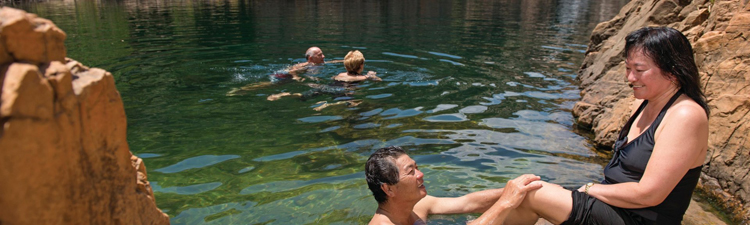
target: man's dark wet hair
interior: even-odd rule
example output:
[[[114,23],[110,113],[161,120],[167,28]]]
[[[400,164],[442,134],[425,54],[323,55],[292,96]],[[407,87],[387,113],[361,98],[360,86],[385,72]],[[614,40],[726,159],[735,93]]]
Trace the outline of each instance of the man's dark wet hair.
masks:
[[[367,161],[365,167],[366,178],[369,188],[372,192],[374,197],[379,204],[385,203],[387,200],[387,194],[381,189],[381,185],[386,184],[393,185],[399,182],[399,171],[396,165],[395,160],[402,155],[406,154],[402,148],[395,146],[388,147],[379,149],[372,154]]]
[[[673,75],[682,91],[689,97],[699,104],[705,111],[708,117],[709,111],[703,91],[701,90],[700,79],[697,66],[694,59],[693,49],[688,39],[680,31],[667,27],[645,27],[628,34],[626,38],[625,57],[640,51],[647,57],[653,60],[662,71]]]

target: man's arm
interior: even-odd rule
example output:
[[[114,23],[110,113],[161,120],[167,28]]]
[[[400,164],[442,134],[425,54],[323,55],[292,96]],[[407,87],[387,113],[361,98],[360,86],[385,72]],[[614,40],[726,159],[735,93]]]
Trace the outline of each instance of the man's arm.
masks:
[[[415,205],[414,210],[418,215],[439,214],[451,214],[474,213],[482,213],[491,207],[499,199],[503,192],[503,188],[499,189],[492,189],[471,193],[460,197],[452,198],[442,198],[430,196],[429,195],[422,199]]]
[[[287,69],[287,73],[292,75],[294,80],[299,81],[301,82],[305,79],[299,76],[307,71],[307,70],[310,63],[306,62],[302,62],[304,63],[299,63],[292,66]]]
[[[472,225],[504,224],[503,223],[511,211],[519,206],[529,191],[536,190],[542,187],[541,182],[533,182],[540,180],[540,177],[530,174],[526,174],[509,181],[504,189],[504,193],[492,207],[486,211],[477,219],[467,224]]]
[[[508,182],[505,188],[501,189],[494,189],[471,193],[457,198],[439,198],[428,195],[417,203],[414,208],[415,213],[425,220],[428,214],[451,214],[474,213],[484,213],[478,218],[469,224],[502,224],[509,212],[520,204],[528,191],[535,190],[542,187],[541,183],[531,183],[540,179],[538,176],[527,174],[518,177]]]

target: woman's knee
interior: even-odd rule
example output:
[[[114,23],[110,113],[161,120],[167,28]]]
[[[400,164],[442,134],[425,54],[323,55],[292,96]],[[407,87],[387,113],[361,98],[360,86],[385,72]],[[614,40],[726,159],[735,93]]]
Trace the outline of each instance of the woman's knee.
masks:
[[[532,212],[539,217],[544,218],[549,221],[561,222],[566,220],[572,208],[572,202],[571,191],[566,189],[559,185],[542,181],[536,181],[538,182],[542,182],[543,187],[539,189],[529,192],[519,207],[519,210]]]

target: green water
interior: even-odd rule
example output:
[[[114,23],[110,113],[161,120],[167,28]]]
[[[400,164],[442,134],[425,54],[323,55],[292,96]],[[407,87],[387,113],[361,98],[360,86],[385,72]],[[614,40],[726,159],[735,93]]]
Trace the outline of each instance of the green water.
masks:
[[[50,1],[14,5],[52,20],[67,33],[68,56],[92,67],[100,67],[113,72],[128,115],[128,139],[132,152],[144,159],[159,208],[170,214],[172,224],[366,224],[377,207],[367,188],[363,173],[364,161],[378,147],[402,145],[423,169],[428,193],[438,196],[458,196],[477,190],[503,187],[506,181],[524,173],[535,173],[547,181],[573,188],[602,177],[602,165],[606,160],[596,155],[586,133],[577,132],[570,110],[580,97],[575,78],[588,42],[588,36],[597,23],[613,17],[627,1],[563,0],[536,1],[208,1]],[[304,60],[304,50],[311,46],[321,46],[328,60],[341,59],[349,50],[361,50],[367,59],[366,70],[375,70],[384,81],[378,83],[364,82],[352,97],[364,101],[356,107],[332,106],[319,112],[312,109],[321,101],[335,102],[334,97],[323,95],[304,101],[292,98],[271,102],[264,100],[268,95],[284,91],[300,92],[310,89],[299,82],[255,90],[239,96],[225,96],[230,89],[268,81],[268,75]],[[342,64],[333,64],[309,75],[321,78],[320,83],[327,83],[334,74],[345,71]],[[430,224],[461,224],[477,215],[432,216]]]

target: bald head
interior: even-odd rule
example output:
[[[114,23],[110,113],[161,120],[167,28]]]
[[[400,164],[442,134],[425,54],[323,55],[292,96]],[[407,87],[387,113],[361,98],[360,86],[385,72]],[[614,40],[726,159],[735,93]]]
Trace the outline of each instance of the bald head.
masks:
[[[325,57],[321,49],[317,47],[311,47],[306,51],[305,55],[307,62],[312,63],[318,64],[326,62],[324,60]]]

